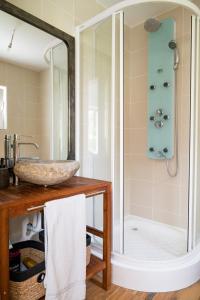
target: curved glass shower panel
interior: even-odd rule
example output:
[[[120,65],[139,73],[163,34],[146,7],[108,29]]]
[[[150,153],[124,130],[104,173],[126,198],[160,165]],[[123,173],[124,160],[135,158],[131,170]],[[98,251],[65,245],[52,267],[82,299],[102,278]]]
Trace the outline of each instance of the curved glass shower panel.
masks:
[[[191,36],[189,27],[191,15],[183,7],[169,8],[166,14],[166,3],[162,7],[155,3],[147,4],[137,6],[136,11],[134,6],[126,8],[124,12],[125,16],[125,97],[124,102],[125,108],[124,151],[125,173],[125,193],[124,202],[125,206],[124,219],[124,253],[136,259],[159,260],[167,260],[184,255],[187,251],[188,213],[189,152],[190,104],[190,40]],[[159,140],[149,150],[151,137],[148,138],[148,126],[158,120],[163,127],[168,125],[167,115],[173,118],[174,129],[173,136],[170,137],[174,145],[174,156],[168,158],[163,151],[162,159],[154,159],[154,155],[149,155],[150,150],[155,151],[154,147],[161,145]],[[162,49],[155,43],[160,42],[156,37],[158,32],[165,29],[162,24],[167,22],[168,19],[174,27],[174,36],[170,35],[170,40],[164,40],[165,35],[167,39],[169,34],[162,34],[162,46],[165,47],[170,59],[175,59],[167,64],[167,57],[161,52],[160,66],[155,65],[155,71],[151,62],[151,72],[157,72],[153,78],[152,87],[150,86],[149,65],[149,60],[152,56],[148,51],[153,51],[153,47],[149,47],[149,39],[153,36],[155,49]],[[148,105],[148,92],[152,95],[151,99],[155,112],[156,120],[149,120]],[[173,86],[174,92],[174,106],[172,111],[166,111],[173,105],[167,90]],[[150,12],[147,18],[136,15],[137,10]],[[177,48],[172,50],[168,44],[173,40]],[[152,124],[156,133],[164,128]],[[169,136],[162,136],[162,140],[166,143]],[[160,98],[153,97],[155,93],[160,94]],[[165,73],[166,64],[170,71]],[[167,94],[162,98],[162,92]],[[169,74],[174,75],[169,78]],[[165,85],[167,81],[169,85]]]
[[[80,89],[79,93],[80,97],[80,124],[79,128],[80,158],[81,166],[80,171],[81,175],[92,178],[112,181],[113,185],[113,213],[114,235],[114,247],[115,251],[122,251],[122,238],[118,238],[122,233],[123,224],[122,220],[123,214],[123,208],[120,204],[121,195],[120,180],[123,158],[120,164],[120,155],[121,151],[120,144],[122,138],[123,128],[120,134],[120,110],[123,115],[123,106],[120,107],[120,96],[122,77],[119,70],[122,65],[123,56],[119,57],[123,46],[122,40],[123,28],[123,20],[120,13],[111,17],[84,30],[80,34]],[[99,229],[103,228],[102,219],[102,200],[98,196],[90,200],[87,205],[88,219],[87,223]],[[99,239],[95,239],[95,243],[99,243]]]
[[[80,33],[80,70],[81,74],[80,89],[80,150],[80,160],[81,166],[80,171],[81,175],[92,178],[107,180],[111,180],[111,94],[111,71],[112,61],[111,57],[112,45],[112,22],[110,17],[106,21],[91,27]],[[99,229],[102,229],[102,200],[99,195],[90,200],[87,204],[88,225],[92,225]]]
[[[191,237],[189,245],[190,249],[194,249],[198,245],[200,241],[200,187],[199,183],[200,169],[200,120],[199,116],[200,110],[199,99],[200,101],[199,86],[200,62],[199,58],[200,44],[200,21],[199,17],[192,16],[192,33],[193,31],[192,40],[192,64],[195,75],[192,79],[193,84],[196,89],[196,93],[192,93],[191,110],[191,117],[193,124],[193,130],[191,133],[191,141],[195,144],[191,146],[191,179],[192,177],[191,183],[191,187],[193,202],[191,202],[190,213],[192,216],[190,224],[191,228]]]

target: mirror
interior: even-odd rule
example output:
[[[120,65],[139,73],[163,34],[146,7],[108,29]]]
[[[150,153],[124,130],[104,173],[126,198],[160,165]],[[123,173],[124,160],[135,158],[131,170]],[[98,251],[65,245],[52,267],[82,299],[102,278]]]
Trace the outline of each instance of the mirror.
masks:
[[[70,36],[33,16],[17,8],[10,4],[5,4],[0,13],[0,34],[1,38],[0,47],[0,136],[1,140],[0,147],[0,157],[4,157],[4,136],[16,133],[19,135],[22,142],[34,142],[39,145],[39,149],[26,145],[20,146],[20,157],[37,157],[41,159],[74,159],[74,153],[74,64],[74,39]],[[7,110],[6,107],[6,90],[7,92]],[[5,11],[12,11],[12,15]],[[20,16],[20,18],[15,17],[15,15]]]

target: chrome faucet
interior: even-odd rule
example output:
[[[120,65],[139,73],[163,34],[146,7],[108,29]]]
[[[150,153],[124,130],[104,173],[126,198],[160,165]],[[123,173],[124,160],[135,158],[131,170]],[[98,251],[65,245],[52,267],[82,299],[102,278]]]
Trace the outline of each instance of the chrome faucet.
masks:
[[[31,145],[35,147],[37,150],[39,147],[40,146],[36,143],[32,142],[20,142],[19,140],[19,136],[16,134],[14,134],[13,141],[13,146],[12,144],[13,150],[13,156],[14,166],[20,158],[20,146],[25,145]],[[15,174],[14,176],[14,184],[17,185],[18,185],[18,178]]]

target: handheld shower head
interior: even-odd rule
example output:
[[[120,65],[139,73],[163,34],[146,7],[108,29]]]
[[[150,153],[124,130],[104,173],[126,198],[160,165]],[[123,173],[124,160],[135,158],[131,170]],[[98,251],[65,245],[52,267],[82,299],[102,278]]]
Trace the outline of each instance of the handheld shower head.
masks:
[[[153,18],[150,18],[146,20],[144,24],[144,29],[148,32],[154,32],[158,31],[159,27],[160,29],[161,23],[161,22]]]
[[[168,44],[168,47],[173,50],[174,50],[175,61],[174,64],[174,70],[177,70],[179,65],[180,57],[176,41],[175,40],[171,40]]]

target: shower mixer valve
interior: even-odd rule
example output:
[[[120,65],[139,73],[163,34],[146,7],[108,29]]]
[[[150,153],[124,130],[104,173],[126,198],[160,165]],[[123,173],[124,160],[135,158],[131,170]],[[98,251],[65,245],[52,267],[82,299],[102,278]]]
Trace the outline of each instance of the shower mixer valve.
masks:
[[[169,120],[169,115],[164,115],[163,118],[165,120]]]
[[[152,84],[151,86],[150,84],[150,90],[155,90],[156,88],[156,86]]]
[[[160,127],[161,129],[164,125],[164,121],[170,120],[169,119],[169,115],[165,114],[164,115],[163,109],[159,108],[160,109],[156,109],[155,115],[150,116],[149,119],[149,120],[153,122],[154,120],[154,126],[159,129]]]
[[[163,85],[163,87],[167,88],[170,87],[170,83],[168,82],[164,82]]]
[[[158,120],[154,122],[154,126],[157,128],[162,128],[164,125],[163,121],[159,120]]]
[[[163,110],[161,109],[157,109],[156,111],[156,115],[160,117],[161,116],[163,115]]]

